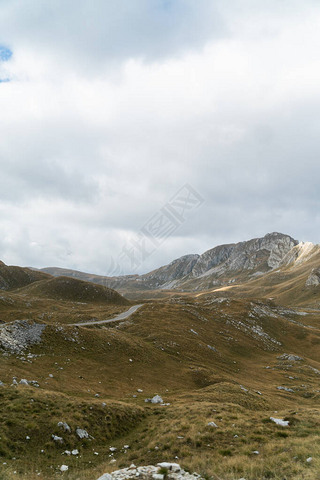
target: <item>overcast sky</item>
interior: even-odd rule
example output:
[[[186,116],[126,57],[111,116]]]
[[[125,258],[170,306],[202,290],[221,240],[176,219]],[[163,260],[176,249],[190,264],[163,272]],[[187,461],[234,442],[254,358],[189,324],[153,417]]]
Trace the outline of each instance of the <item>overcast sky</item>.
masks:
[[[0,257],[5,263],[39,267],[62,266],[102,274],[109,274],[116,263],[123,273],[144,273],[187,253],[200,253],[218,244],[245,240],[274,231],[287,233],[300,240],[320,243],[320,56],[320,3],[316,0],[118,0],[0,0]],[[186,212],[183,221],[154,249],[134,264],[123,257],[124,246],[141,241],[141,230],[176,194],[186,184],[190,185],[202,200]]]

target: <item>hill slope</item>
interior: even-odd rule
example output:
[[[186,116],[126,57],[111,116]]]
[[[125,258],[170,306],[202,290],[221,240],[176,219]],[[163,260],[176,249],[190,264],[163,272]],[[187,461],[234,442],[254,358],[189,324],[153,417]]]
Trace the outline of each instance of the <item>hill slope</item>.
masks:
[[[50,278],[48,274],[40,271],[36,271],[28,268],[24,268],[16,266],[8,266],[0,260],[0,290],[13,290],[30,284],[34,282]]]
[[[84,302],[104,304],[129,305],[129,301],[122,296],[116,291],[101,285],[97,285],[77,279],[66,277],[54,277],[34,283],[23,288],[16,292],[16,293],[39,297],[76,302]]]

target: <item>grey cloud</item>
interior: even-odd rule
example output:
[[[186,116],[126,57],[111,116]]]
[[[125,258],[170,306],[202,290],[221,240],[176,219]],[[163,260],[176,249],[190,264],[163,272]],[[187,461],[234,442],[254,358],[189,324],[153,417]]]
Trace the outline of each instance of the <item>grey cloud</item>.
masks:
[[[119,0],[115,2],[102,0],[91,2],[87,0],[59,0],[43,2],[39,0],[4,0],[1,5],[2,11],[0,30],[3,38],[14,48],[21,45],[33,47],[34,51],[54,52],[58,61],[67,58],[73,65],[80,64],[83,70],[93,68],[102,63],[111,62],[133,57],[140,57],[147,60],[152,60],[181,53],[189,48],[193,49],[201,47],[210,39],[219,37],[225,33],[224,23],[214,2],[210,0],[147,0]]]
[[[4,14],[0,23],[0,32],[18,48],[23,45],[37,67],[36,51],[46,52],[50,68],[43,77],[41,67],[27,82],[20,78],[11,84],[0,85],[1,102],[7,107],[0,110],[0,228],[3,233],[0,243],[0,258],[9,263],[64,266],[106,274],[112,257],[117,257],[124,243],[134,237],[151,215],[159,210],[184,183],[189,182],[204,198],[204,204],[140,267],[139,272],[150,270],[186,253],[200,253],[217,244],[242,240],[263,235],[269,231],[283,231],[299,239],[319,242],[319,114],[320,98],[318,61],[319,35],[307,37],[316,27],[319,8],[310,1],[305,2],[301,12],[301,3],[295,1],[175,2],[159,11],[160,1],[96,2],[97,10],[88,14],[86,28],[83,27],[84,12],[92,3],[79,1],[76,10],[73,2],[0,1]],[[109,61],[111,73],[117,70],[112,63],[131,57],[142,57],[155,63],[134,62],[132,69],[128,68],[120,82],[112,82],[100,66]],[[294,36],[300,14],[307,18],[304,42]],[[79,75],[78,62],[85,68],[92,66],[91,78]],[[177,53],[198,47],[196,54],[177,57]],[[112,43],[105,35],[113,34]],[[205,49],[198,49],[210,40]]]

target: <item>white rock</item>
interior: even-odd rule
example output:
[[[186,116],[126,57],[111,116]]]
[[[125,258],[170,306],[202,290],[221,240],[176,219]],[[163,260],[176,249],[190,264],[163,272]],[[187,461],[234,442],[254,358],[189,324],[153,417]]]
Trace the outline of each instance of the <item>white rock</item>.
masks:
[[[313,459],[312,457],[308,457],[306,460],[307,463],[311,463]]]
[[[69,425],[65,422],[58,422],[57,426],[61,428],[63,428],[64,431],[70,433],[71,433],[71,429]]]
[[[117,448],[115,447],[111,447],[108,449],[112,452],[118,451],[117,450]]]
[[[24,385],[29,385],[29,383],[27,379],[21,379],[19,383],[19,384]]]
[[[71,453],[73,454],[71,455],[77,456],[75,455],[79,455],[79,450],[77,449],[73,449]]]
[[[58,443],[63,443],[63,438],[59,436],[53,434],[52,436],[52,440]]]
[[[100,479],[97,480],[112,480],[112,476],[109,474],[107,473],[105,474],[98,478]]]
[[[282,426],[284,427],[289,426],[289,421],[287,421],[280,419],[272,417],[270,417],[270,420],[277,424],[277,425]]]
[[[90,437],[87,431],[83,429],[79,428],[77,428],[76,431],[77,436],[81,439],[88,438]]]
[[[215,422],[211,421],[206,425],[213,427],[218,428],[217,424]]]
[[[66,465],[61,465],[60,470],[62,472],[68,471],[68,468],[70,468]]]
[[[156,404],[163,403],[163,400],[161,396],[160,395],[156,395],[151,399],[151,403]]]
[[[277,388],[278,390],[282,390],[288,392],[294,392],[294,390],[290,388],[282,386],[278,386]]]
[[[153,474],[152,475],[152,479],[155,480],[164,480],[164,476],[163,474],[155,473]]]
[[[175,472],[177,473],[181,471],[181,469],[180,465],[176,463],[162,462],[160,463],[158,463],[157,466],[161,468],[165,468],[169,470],[170,471]]]

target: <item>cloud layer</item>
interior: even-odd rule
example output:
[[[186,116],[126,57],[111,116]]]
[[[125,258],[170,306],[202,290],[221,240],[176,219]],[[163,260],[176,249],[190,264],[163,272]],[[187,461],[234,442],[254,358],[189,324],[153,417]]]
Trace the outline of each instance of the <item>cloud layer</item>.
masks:
[[[303,240],[319,241],[319,135],[320,69],[318,60],[320,8],[317,2],[279,1],[264,2],[242,1],[176,1],[136,0],[113,2],[80,0],[76,5],[70,1],[53,2],[1,0],[0,45],[14,53],[6,62],[0,55],[0,78],[11,80],[0,84],[0,223],[1,229],[0,258],[9,263],[38,266],[64,266],[105,274],[125,243],[136,236],[142,226],[185,183],[191,184],[204,199],[203,203],[158,250],[134,271],[123,265],[127,274],[147,271],[186,253],[198,253],[219,243],[243,240],[273,231],[282,231]]]

